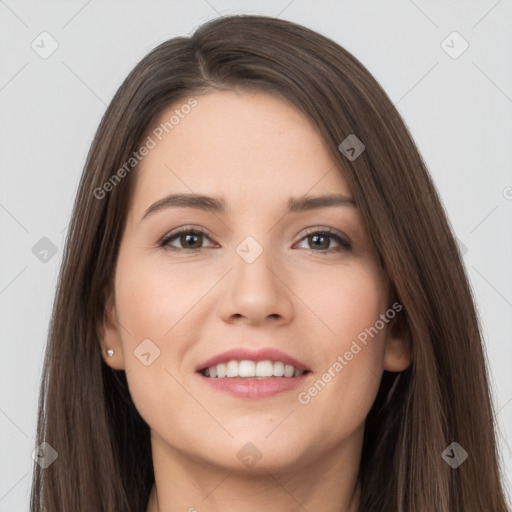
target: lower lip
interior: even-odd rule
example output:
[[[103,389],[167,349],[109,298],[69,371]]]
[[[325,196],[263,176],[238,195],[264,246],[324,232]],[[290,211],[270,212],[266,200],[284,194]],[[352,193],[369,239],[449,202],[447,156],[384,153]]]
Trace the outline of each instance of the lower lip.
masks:
[[[249,379],[227,378],[212,378],[199,375],[203,380],[214,389],[240,398],[262,398],[274,396],[282,392],[289,391],[294,389],[302,384],[309,374],[304,374],[297,377],[274,377],[266,379]]]

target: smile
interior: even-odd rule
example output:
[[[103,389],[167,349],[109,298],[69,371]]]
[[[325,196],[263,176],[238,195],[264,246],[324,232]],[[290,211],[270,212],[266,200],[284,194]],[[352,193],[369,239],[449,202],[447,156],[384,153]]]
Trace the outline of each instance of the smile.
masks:
[[[296,367],[280,361],[263,360],[258,362],[250,360],[231,360],[225,363],[220,363],[204,369],[200,373],[206,377],[213,378],[258,379],[266,379],[276,377],[282,377],[289,378],[298,377],[307,372]]]

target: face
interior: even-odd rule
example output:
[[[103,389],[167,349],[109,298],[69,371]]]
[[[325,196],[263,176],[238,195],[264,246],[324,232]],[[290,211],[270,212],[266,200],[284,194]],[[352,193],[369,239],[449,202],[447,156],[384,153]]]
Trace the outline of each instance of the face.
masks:
[[[137,409],[152,431],[152,439],[170,456],[243,471],[294,467],[296,463],[311,464],[349,451],[361,441],[364,422],[377,393],[383,369],[399,372],[410,363],[403,341],[389,328],[400,307],[389,302],[389,284],[354,204],[347,182],[312,123],[286,101],[265,93],[224,92],[195,96],[197,102],[169,131],[149,133],[156,144],[143,159],[139,168],[115,271],[115,288],[107,310],[107,328],[102,348],[115,348],[115,356],[104,360],[115,369],[125,368],[130,392]],[[208,200],[165,199],[180,194],[212,197]],[[155,126],[168,121],[180,104],[163,113]],[[323,196],[339,196],[329,203],[309,199]]]

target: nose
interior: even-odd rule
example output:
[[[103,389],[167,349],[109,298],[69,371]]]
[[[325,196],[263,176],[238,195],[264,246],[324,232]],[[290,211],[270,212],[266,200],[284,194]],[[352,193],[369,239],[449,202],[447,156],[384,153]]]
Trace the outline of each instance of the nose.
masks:
[[[278,325],[284,325],[290,322],[293,316],[293,293],[286,283],[286,277],[282,271],[274,266],[268,251],[264,251],[256,260],[249,263],[236,254],[234,258],[234,267],[227,277],[227,284],[221,299],[220,313],[224,321],[230,323],[239,322],[254,326],[267,324]]]

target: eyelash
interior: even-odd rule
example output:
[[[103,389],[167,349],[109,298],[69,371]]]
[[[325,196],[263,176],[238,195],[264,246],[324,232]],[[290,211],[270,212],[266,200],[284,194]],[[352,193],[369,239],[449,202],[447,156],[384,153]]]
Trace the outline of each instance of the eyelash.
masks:
[[[298,241],[301,242],[308,237],[314,234],[327,236],[333,239],[340,244],[340,246],[321,251],[313,249],[305,249],[314,253],[327,254],[344,251],[348,251],[352,249],[352,245],[348,238],[335,231],[330,228],[324,228],[320,229],[316,228],[312,228]],[[200,230],[195,229],[186,226],[175,231],[164,237],[159,244],[160,247],[175,251],[182,251],[190,253],[196,253],[204,249],[203,247],[194,249],[180,248],[174,247],[169,245],[171,241],[183,234],[192,234],[198,236],[204,235],[209,238],[207,234]]]

